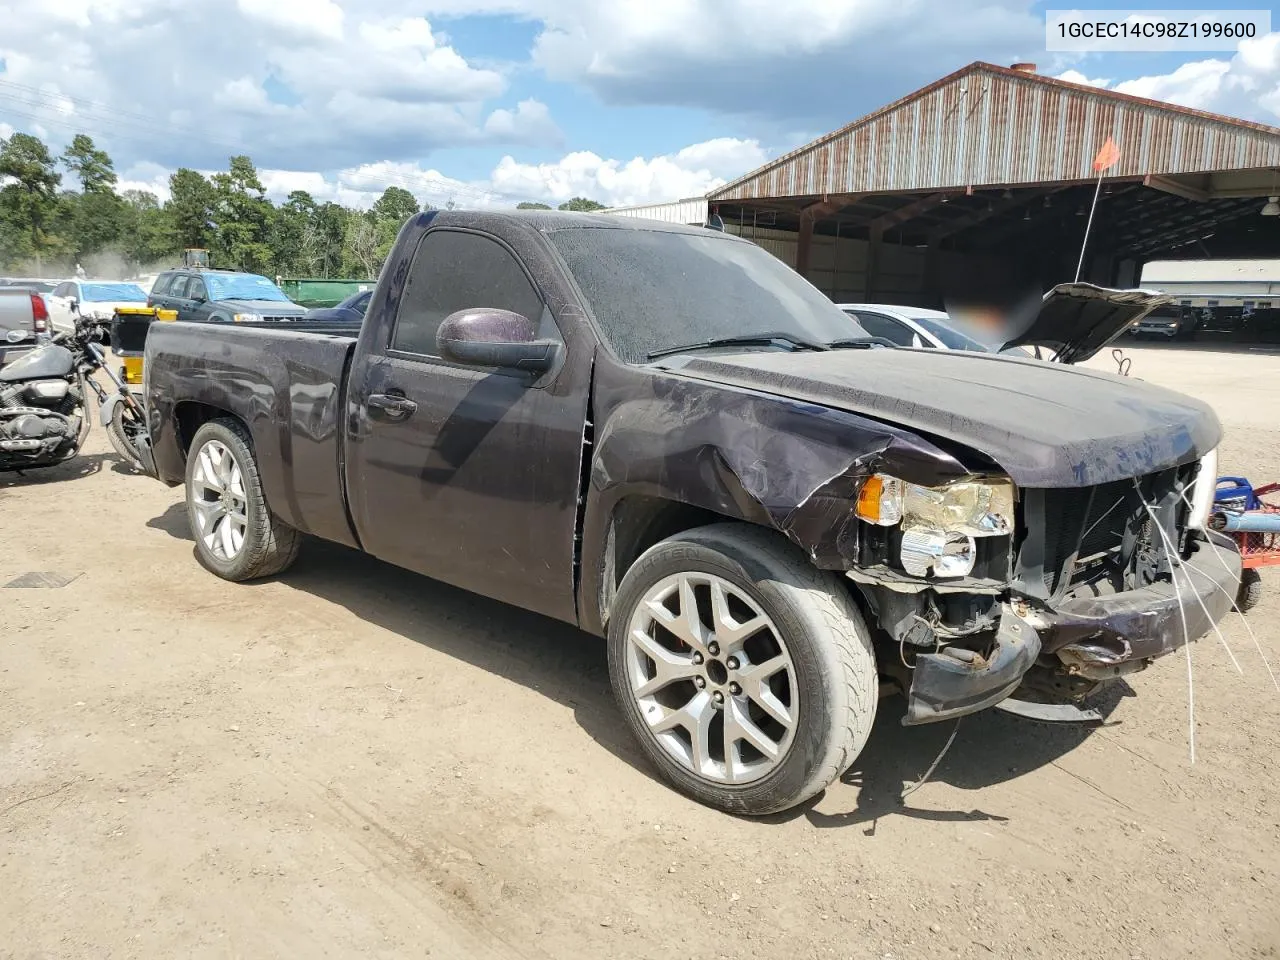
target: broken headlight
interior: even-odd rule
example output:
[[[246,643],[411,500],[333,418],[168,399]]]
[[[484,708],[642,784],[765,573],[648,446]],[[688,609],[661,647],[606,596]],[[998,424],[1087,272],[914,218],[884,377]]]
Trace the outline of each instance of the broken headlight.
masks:
[[[904,570],[914,576],[961,577],[972,572],[977,553],[975,538],[1011,535],[1014,522],[1014,490],[1012,482],[1006,478],[994,477],[958,481],[938,487],[919,486],[884,474],[874,474],[866,480],[859,492],[855,512],[860,519],[879,526],[901,526],[900,561]]]

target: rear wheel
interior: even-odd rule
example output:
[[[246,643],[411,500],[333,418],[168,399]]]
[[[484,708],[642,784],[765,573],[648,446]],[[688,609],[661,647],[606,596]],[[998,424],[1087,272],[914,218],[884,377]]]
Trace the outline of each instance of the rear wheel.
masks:
[[[249,434],[239,421],[224,418],[202,425],[192,442],[186,468],[186,496],[190,523],[200,563],[217,575],[230,581],[242,581],[275,575],[290,567],[299,553],[301,534],[272,514],[266,502]]]
[[[653,546],[631,567],[619,588],[609,627],[609,664],[613,690],[630,728],[663,777],[683,792],[708,805],[740,814],[762,815],[788,809],[817,794],[850,766],[867,740],[876,712],[878,679],[869,631],[846,589],[833,574],[816,570],[803,555],[764,530],[726,523],[685,532]]]

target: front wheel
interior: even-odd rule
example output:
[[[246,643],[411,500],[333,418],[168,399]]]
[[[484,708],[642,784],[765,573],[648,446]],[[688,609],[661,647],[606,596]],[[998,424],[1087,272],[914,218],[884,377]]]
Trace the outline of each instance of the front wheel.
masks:
[[[113,408],[110,422],[107,427],[108,438],[115,452],[127,463],[136,470],[143,470],[143,464],[136,448],[136,439],[146,431],[146,424],[140,420],[132,407],[120,401]]]
[[[1261,602],[1262,596],[1262,583],[1261,576],[1258,570],[1254,568],[1248,568],[1243,570],[1236,601],[1236,606],[1239,612],[1243,614],[1251,610]]]
[[[672,537],[648,550],[624,576],[610,620],[608,646],[611,685],[627,722],[663,778],[698,801],[736,814],[763,815],[788,809],[819,793],[851,765],[869,737],[878,701],[878,678],[870,633],[850,595],[834,574],[816,570],[801,553],[766,531],[737,523],[698,528]]]
[[[186,498],[190,523],[200,563],[221,578],[236,582],[275,575],[292,565],[299,551],[301,534],[274,515],[266,502],[250,436],[240,421],[222,418],[202,425],[191,442],[186,471]]]

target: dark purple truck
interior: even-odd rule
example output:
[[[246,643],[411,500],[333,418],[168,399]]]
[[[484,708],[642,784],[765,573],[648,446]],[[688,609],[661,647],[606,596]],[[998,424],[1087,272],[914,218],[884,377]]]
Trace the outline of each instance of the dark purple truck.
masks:
[[[692,797],[727,810],[758,815],[788,808],[817,793],[852,764],[869,735],[882,685],[908,695],[907,724],[954,718],[994,705],[1044,719],[1083,719],[1085,695],[1204,634],[1230,609],[1241,562],[1231,541],[1204,529],[1221,426],[1204,404],[1142,382],[1037,360],[889,347],[864,335],[817,290],[757,245],[713,231],[583,214],[427,212],[407,222],[390,254],[357,337],[349,324],[154,325],[145,348],[151,472],[170,485],[184,484],[199,560],[231,581],[283,573],[306,533],[358,548],[392,563],[606,636],[611,678],[624,718],[662,775]],[[1019,342],[1046,344],[1064,358],[1088,357],[1161,300],[1146,294],[1072,285],[1055,290]]]

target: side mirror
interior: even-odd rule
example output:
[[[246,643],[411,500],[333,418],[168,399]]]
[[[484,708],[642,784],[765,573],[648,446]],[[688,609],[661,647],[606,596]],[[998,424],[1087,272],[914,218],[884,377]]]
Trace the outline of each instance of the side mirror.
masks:
[[[494,367],[537,374],[550,369],[559,357],[560,345],[556,340],[536,340],[536,326],[528,317],[509,311],[493,308],[475,308],[456,312],[446,317],[437,330],[436,341],[440,357],[453,362],[476,366]]]
[[[918,333],[913,333],[911,346],[914,348],[921,348],[926,345]]]
[[[7,332],[5,338],[8,343],[20,343],[30,338],[31,334],[26,331],[18,329],[14,329]]]
[[[72,298],[68,303],[69,308],[72,313],[78,313],[79,309],[79,303],[76,299]]]

